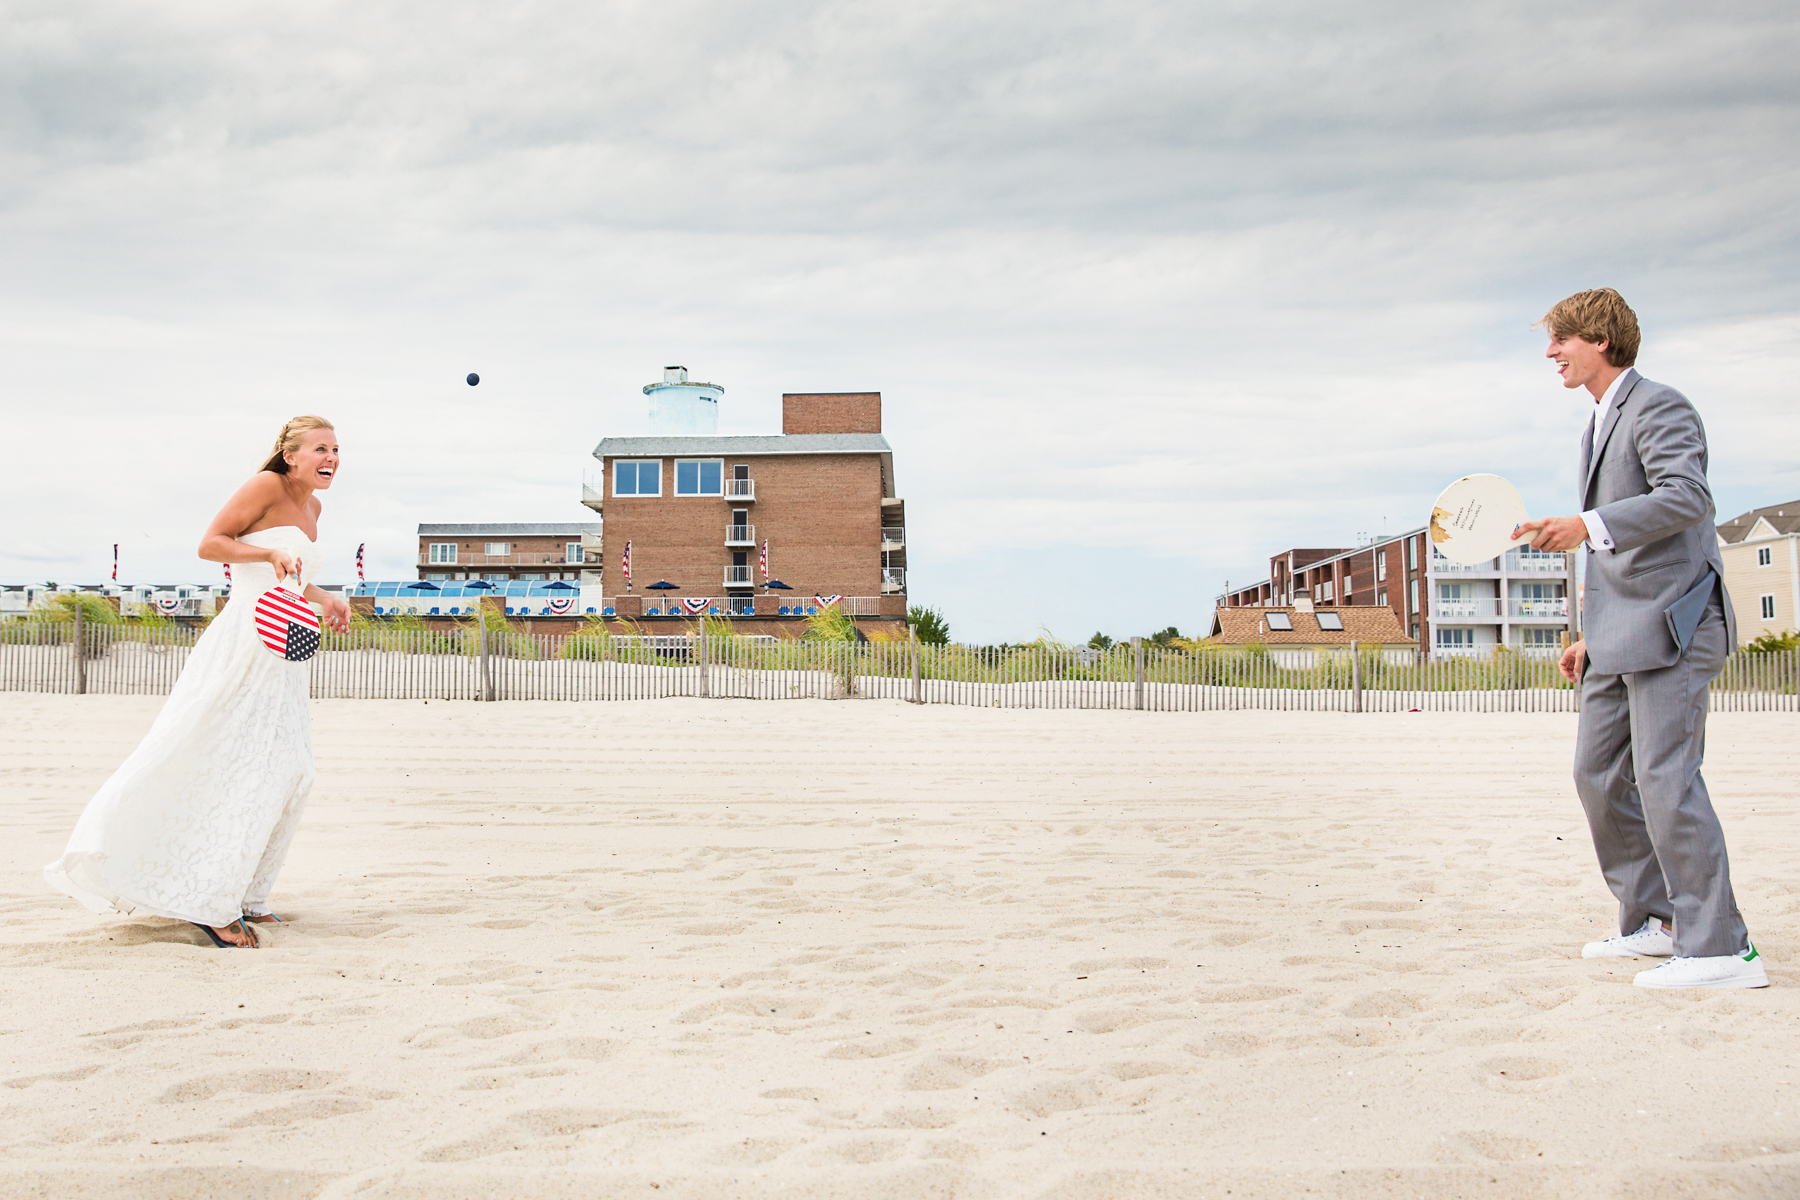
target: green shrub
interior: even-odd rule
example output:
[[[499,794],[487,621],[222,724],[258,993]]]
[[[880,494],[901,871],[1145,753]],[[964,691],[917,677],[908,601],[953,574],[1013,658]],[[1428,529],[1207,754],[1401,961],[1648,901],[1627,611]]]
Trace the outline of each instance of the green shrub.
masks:
[[[950,637],[950,631],[946,620],[940,611],[929,607],[914,605],[908,611],[908,622],[919,642],[931,644],[948,644]]]

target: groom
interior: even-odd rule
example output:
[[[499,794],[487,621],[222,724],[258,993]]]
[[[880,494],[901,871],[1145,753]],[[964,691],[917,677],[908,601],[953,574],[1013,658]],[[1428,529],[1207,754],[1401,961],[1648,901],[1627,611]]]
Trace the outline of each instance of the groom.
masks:
[[[1556,304],[1541,321],[1565,388],[1585,388],[1596,405],[1582,445],[1579,480],[1582,515],[1525,522],[1517,531],[1541,551],[1571,551],[1586,543],[1583,639],[1567,649],[1559,665],[1564,676],[1582,687],[1574,777],[1604,876],[1620,905],[1620,936],[1585,946],[1584,957],[1669,957],[1669,961],[1635,976],[1638,987],[1766,987],[1769,981],[1734,900],[1723,834],[1701,775],[1708,686],[1735,645],[1735,619],[1724,589],[1702,423],[1690,402],[1673,388],[1646,380],[1633,369],[1640,340],[1636,315],[1613,288],[1580,292]]]

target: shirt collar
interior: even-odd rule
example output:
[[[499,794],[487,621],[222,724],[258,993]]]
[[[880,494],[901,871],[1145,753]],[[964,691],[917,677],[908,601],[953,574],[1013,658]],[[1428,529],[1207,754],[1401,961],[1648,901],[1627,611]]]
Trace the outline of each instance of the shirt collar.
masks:
[[[1604,412],[1614,400],[1621,388],[1634,373],[1634,368],[1627,366],[1615,379],[1602,396],[1596,399],[1597,411]]]

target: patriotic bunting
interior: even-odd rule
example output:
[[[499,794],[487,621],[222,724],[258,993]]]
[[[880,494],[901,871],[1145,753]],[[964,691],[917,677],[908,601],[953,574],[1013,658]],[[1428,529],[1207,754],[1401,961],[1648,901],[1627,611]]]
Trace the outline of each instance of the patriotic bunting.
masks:
[[[566,615],[575,611],[578,597],[574,596],[559,596],[546,599],[545,606],[550,615]]]
[[[178,612],[182,601],[177,597],[154,597],[153,602],[156,609],[164,615],[173,615]]]
[[[710,598],[683,598],[681,602],[688,613],[695,615],[705,612],[711,602]]]
[[[814,599],[821,607],[829,607],[837,604],[842,598],[841,593],[829,596],[814,595]]]

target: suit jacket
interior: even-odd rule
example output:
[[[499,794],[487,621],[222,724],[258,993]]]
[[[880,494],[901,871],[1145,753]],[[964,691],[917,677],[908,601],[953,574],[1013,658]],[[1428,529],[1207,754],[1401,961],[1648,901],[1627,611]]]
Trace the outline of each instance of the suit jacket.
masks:
[[[1723,582],[1723,569],[1714,522],[1716,511],[1707,480],[1708,453],[1703,425],[1693,405],[1678,391],[1628,371],[1611,404],[1584,436],[1581,449],[1581,510],[1598,512],[1614,542],[1611,550],[1588,547],[1583,615],[1589,663],[1598,672],[1620,674],[1672,666],[1682,653],[1670,632],[1664,611],[1713,572],[1727,627],[1727,652],[1736,648],[1735,616]]]

